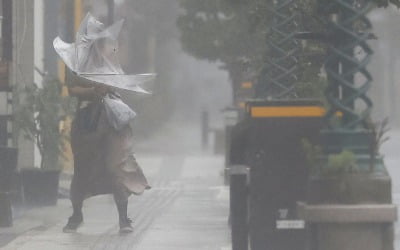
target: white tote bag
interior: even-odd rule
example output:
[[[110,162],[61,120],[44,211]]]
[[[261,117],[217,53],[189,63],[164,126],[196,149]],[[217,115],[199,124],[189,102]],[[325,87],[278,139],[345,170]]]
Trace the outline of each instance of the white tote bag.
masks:
[[[123,128],[127,125],[136,117],[136,113],[127,105],[119,98],[115,98],[105,97],[104,100],[105,109],[108,120],[111,125],[114,129],[119,130]]]

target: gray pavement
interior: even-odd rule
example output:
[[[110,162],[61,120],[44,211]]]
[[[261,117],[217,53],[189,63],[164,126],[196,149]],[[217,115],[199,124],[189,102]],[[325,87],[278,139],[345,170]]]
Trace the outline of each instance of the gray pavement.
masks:
[[[44,249],[130,249],[146,250],[153,249],[195,250],[208,249],[212,250],[229,249],[230,238],[229,229],[227,222],[229,197],[228,190],[223,184],[221,173],[223,162],[222,156],[199,155],[182,157],[150,156],[137,157],[153,185],[153,189],[138,197],[131,197],[130,201],[129,214],[134,221],[135,232],[124,236],[118,235],[117,213],[111,196],[101,196],[92,198],[86,201],[84,208],[85,222],[76,234],[63,234],[61,230],[71,210],[68,199],[61,199],[56,207],[39,208],[31,210],[15,221],[15,227],[8,229],[1,229],[0,234],[11,237],[18,236],[1,249],[19,249],[23,250]]]
[[[37,208],[28,211],[14,221],[15,227],[7,229],[0,229],[0,243],[1,249],[14,250],[92,249],[96,249],[179,250],[226,250],[230,249],[230,236],[228,223],[229,189],[223,185],[223,175],[224,159],[222,155],[213,155],[209,153],[200,152],[195,140],[187,137],[183,140],[179,140],[180,136],[176,137],[172,128],[167,138],[164,133],[155,134],[151,141],[138,145],[137,150],[137,158],[149,180],[153,188],[141,196],[131,196],[128,215],[133,219],[134,233],[127,235],[118,234],[117,213],[112,196],[100,196],[92,198],[86,201],[84,207],[84,224],[75,234],[65,234],[61,232],[62,228],[71,212],[71,205],[67,199],[60,199],[56,207]],[[192,137],[197,131],[192,128],[184,128],[180,125],[181,133]],[[64,180],[61,184],[64,189],[68,188],[69,182]]]

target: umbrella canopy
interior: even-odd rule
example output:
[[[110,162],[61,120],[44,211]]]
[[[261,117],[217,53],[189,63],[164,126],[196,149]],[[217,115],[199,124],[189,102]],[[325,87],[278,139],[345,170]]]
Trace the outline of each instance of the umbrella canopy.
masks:
[[[56,51],[69,69],[79,76],[98,84],[103,84],[121,89],[128,90],[136,92],[149,94],[149,92],[142,88],[143,84],[152,80],[155,78],[155,74],[147,74],[127,75],[122,69],[117,56],[118,46],[118,37],[123,25],[123,19],[108,27],[106,27],[89,13],[88,13],[82,22],[76,35],[75,43],[67,43],[63,41],[58,37],[54,39],[53,44]]]

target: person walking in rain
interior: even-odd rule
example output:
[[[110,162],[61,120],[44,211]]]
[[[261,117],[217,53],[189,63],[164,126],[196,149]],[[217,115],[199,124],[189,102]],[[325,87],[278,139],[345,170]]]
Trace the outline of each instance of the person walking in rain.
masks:
[[[118,210],[119,218],[120,232],[131,232],[133,229],[127,214],[128,198],[131,193],[140,194],[149,187],[146,179],[141,169],[135,159],[132,150],[132,132],[130,126],[128,125],[118,131],[112,127],[107,119],[104,103],[102,101],[106,95],[115,95],[108,86],[98,86],[94,87],[81,83],[83,82],[70,74],[67,80],[70,95],[78,97],[79,103],[79,107],[72,125],[71,134],[71,145],[74,157],[74,175],[71,183],[70,196],[73,209],[73,213],[64,229],[64,232],[72,232],[76,231],[83,221],[82,209],[83,201],[87,198],[95,195],[112,193]]]
[[[113,194],[119,217],[120,233],[132,232],[133,228],[127,214],[128,206],[128,199],[131,194],[141,194],[150,187],[143,173],[134,156],[132,146],[133,141],[130,122],[136,114],[127,105],[123,103],[115,88],[145,93],[137,84],[144,81],[151,75],[125,75],[115,57],[116,39],[122,26],[122,22],[117,23],[106,29],[94,18],[89,13],[83,21],[79,30],[74,44],[67,44],[57,37],[54,41],[54,48],[69,68],[66,75],[66,82],[70,95],[78,98],[78,109],[71,130],[71,144],[74,160],[74,173],[71,184],[70,195],[73,211],[72,215],[63,229],[64,233],[75,232],[83,222],[82,206],[85,199],[99,194]]]

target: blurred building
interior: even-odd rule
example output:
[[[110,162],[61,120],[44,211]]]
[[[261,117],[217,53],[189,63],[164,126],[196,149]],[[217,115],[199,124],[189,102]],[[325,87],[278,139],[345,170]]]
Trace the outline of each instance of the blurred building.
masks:
[[[53,48],[53,39],[59,35],[64,41],[73,42],[77,28],[85,14],[90,11],[104,23],[110,23],[112,19],[124,18],[126,22],[120,38],[120,57],[121,63],[127,73],[139,73],[154,72],[158,75],[157,80],[151,88],[153,95],[145,97],[129,95],[125,95],[125,101],[137,111],[140,118],[135,123],[135,129],[137,137],[145,138],[177,112],[181,114],[185,121],[195,120],[199,117],[200,111],[204,107],[215,110],[216,114],[225,106],[227,96],[231,95],[226,74],[214,65],[198,61],[184,54],[181,49],[179,32],[176,26],[176,19],[179,13],[179,5],[177,0],[33,0],[0,0],[0,4],[9,3],[9,7],[3,16],[10,15],[10,23],[7,35],[10,42],[7,50],[2,52],[10,62],[9,76],[11,85],[43,84],[44,77],[64,79],[65,66],[60,60]],[[13,144],[18,146],[20,151],[19,168],[38,166],[40,161],[40,156],[33,143],[15,135]],[[110,3],[116,4],[109,13]],[[0,110],[8,105],[0,103]]]

